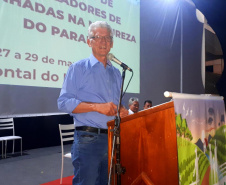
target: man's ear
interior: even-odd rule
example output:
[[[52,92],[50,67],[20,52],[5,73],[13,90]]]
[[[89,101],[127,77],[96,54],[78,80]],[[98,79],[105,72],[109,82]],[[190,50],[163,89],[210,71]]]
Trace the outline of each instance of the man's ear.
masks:
[[[90,48],[91,46],[91,40],[89,39],[87,39],[87,43]]]

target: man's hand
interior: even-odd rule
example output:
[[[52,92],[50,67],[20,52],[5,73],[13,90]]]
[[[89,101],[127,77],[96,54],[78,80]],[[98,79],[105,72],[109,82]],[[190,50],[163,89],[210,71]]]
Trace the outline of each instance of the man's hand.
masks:
[[[117,112],[117,107],[113,102],[109,102],[107,103],[103,103],[97,104],[99,103],[95,104],[95,107],[96,111],[102,114],[109,116],[116,116]]]
[[[72,113],[80,113],[91,112],[95,111],[102,114],[109,116],[116,116],[117,114],[117,107],[113,102],[103,103],[97,103],[81,102],[73,111]],[[120,109],[120,117],[124,117],[128,115],[128,111],[125,107],[121,106]]]
[[[107,102],[109,103],[95,104],[97,111],[98,112],[102,114],[104,114],[108,116],[116,116],[117,114],[117,106],[112,102]],[[128,115],[128,111],[125,107],[121,106],[120,109],[120,116],[121,118],[126,116]]]
[[[122,118],[128,115],[129,112],[128,111],[125,107],[121,106],[120,109],[120,117]]]

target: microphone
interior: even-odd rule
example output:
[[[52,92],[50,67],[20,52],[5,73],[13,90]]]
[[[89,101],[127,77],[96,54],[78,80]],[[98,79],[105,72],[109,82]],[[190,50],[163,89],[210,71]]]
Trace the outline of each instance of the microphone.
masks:
[[[125,69],[131,71],[131,72],[134,71],[125,64],[116,58],[113,54],[109,53],[108,52],[107,59],[110,60],[111,60],[118,64]]]

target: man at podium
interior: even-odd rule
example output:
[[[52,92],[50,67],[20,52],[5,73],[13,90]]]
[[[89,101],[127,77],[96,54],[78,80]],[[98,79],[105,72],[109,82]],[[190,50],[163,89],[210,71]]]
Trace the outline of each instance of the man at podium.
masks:
[[[87,58],[74,63],[69,67],[58,101],[58,107],[61,111],[66,112],[72,115],[74,119],[75,128],[74,141],[72,148],[72,163],[74,167],[74,172],[73,185],[106,185],[108,181],[108,137],[107,122],[113,119],[117,112],[117,106],[119,102],[119,98],[121,81],[121,75],[118,69],[113,66],[109,60],[107,60],[107,55],[113,46],[113,32],[109,24],[103,21],[98,21],[91,24],[88,30],[88,38],[87,42],[88,46],[92,48],[92,54]],[[128,111],[123,107],[120,108],[120,115],[123,116],[128,115]]]

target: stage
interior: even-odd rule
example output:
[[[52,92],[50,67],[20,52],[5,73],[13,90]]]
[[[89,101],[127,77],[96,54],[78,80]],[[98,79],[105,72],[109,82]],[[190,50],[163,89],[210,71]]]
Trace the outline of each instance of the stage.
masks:
[[[60,179],[61,161],[61,146],[55,146],[53,147],[48,147],[29,150],[23,151],[23,155],[21,157],[20,152],[17,152],[13,155],[9,153],[7,154],[7,158],[5,159],[0,158],[0,179],[1,185],[10,185],[14,184],[21,185],[38,185],[42,184],[59,179]],[[65,157],[64,162],[64,177],[73,176],[73,168],[71,163],[71,159],[66,159]],[[71,143],[65,147],[70,152]]]

